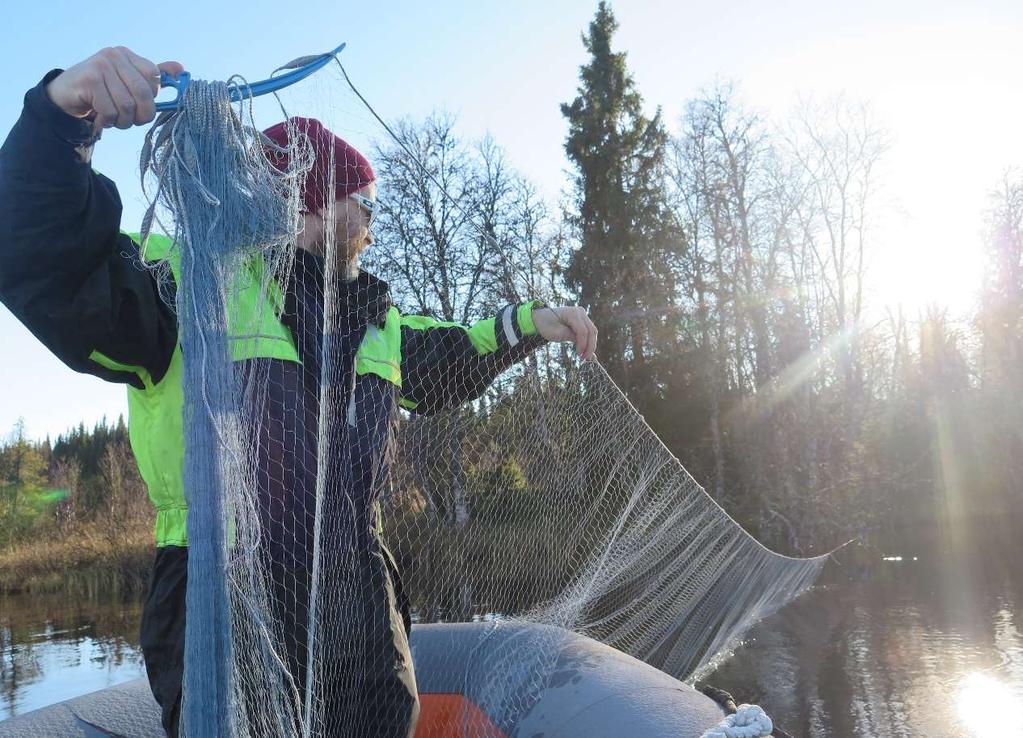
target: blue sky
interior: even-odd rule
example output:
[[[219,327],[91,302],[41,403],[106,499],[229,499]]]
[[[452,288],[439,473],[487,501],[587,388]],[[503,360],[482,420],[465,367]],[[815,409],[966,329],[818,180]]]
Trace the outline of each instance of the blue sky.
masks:
[[[893,207],[880,238],[886,243],[872,270],[883,301],[905,300],[910,307],[937,296],[965,314],[979,277],[979,227],[986,194],[1007,166],[1023,166],[1023,62],[1023,3],[1015,1],[870,0],[856,3],[803,0],[689,2],[613,2],[620,24],[616,47],[628,51],[628,62],[649,108],[660,104],[673,127],[686,100],[717,80],[737,80],[744,100],[768,118],[783,116],[799,94],[845,94],[870,101],[894,137],[884,186]],[[258,79],[286,60],[348,42],[344,60],[355,81],[384,117],[422,116],[437,108],[458,114],[460,131],[471,138],[489,131],[507,152],[512,163],[553,199],[563,187],[566,164],[562,149],[565,128],[558,105],[574,97],[579,64],[585,60],[579,36],[593,15],[596,0],[558,0],[514,2],[268,3],[179,2],[162,7],[124,2],[18,2],[6,7],[0,90],[0,127],[6,132],[18,117],[23,93],[51,68],[69,66],[106,45],[123,44],[156,61],[178,59],[198,78],[225,78],[235,73]],[[55,434],[81,420],[89,423],[125,410],[124,389],[72,373],[50,356],[8,312],[0,306],[0,434],[23,416],[32,435]],[[137,230],[143,208],[136,170],[143,131],[108,131],[96,150],[94,165],[117,181],[123,194],[125,230]],[[364,115],[352,114],[354,141],[367,132]],[[306,101],[324,87],[308,87]]]

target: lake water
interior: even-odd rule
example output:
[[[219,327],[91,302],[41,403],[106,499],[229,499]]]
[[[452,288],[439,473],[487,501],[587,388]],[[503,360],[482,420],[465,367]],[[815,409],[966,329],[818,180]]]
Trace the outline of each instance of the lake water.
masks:
[[[0,720],[141,676],[145,674],[138,642],[138,629],[141,607],[136,598],[124,603],[113,597],[104,601],[92,601],[56,596],[14,596],[0,599]]]
[[[886,563],[866,579],[842,579],[816,588],[781,612],[755,627],[733,657],[707,678],[708,683],[730,690],[738,699],[761,704],[777,724],[795,736],[823,736],[877,738],[1023,738],[1023,579],[1018,555],[1001,561],[936,567],[910,557]]]
[[[780,613],[757,626],[731,658],[706,679],[710,683],[730,691],[740,700],[760,703],[779,725],[794,735],[876,738],[966,738],[1023,736],[1023,559],[1017,555],[966,563],[951,556],[944,564],[911,559],[882,562],[867,569],[833,568],[818,587]],[[18,596],[0,600],[0,719],[140,676],[143,672],[137,634],[140,609],[136,601],[70,602],[67,598]]]

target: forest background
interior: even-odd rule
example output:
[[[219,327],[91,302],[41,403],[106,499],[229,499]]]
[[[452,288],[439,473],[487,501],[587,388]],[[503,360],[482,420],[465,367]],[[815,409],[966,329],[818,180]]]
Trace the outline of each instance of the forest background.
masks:
[[[456,117],[443,112],[395,123],[403,145],[383,142],[370,154],[387,193],[376,248],[363,266],[387,280],[403,310],[464,322],[534,294],[587,306],[601,331],[600,361],[668,447],[721,505],[766,545],[792,555],[816,554],[854,537],[872,551],[908,556],[955,552],[985,546],[1018,528],[1023,498],[1023,176],[1011,170],[990,185],[988,208],[977,220],[984,234],[984,267],[969,316],[952,315],[938,302],[907,311],[875,299],[870,266],[880,251],[897,247],[877,235],[891,205],[880,175],[892,138],[867,105],[846,98],[806,99],[784,120],[768,120],[747,107],[731,84],[714,84],[688,102],[678,121],[648,110],[614,37],[617,26],[612,9],[602,2],[583,39],[588,54],[576,97],[562,105],[572,184],[560,200],[552,200],[510,166],[498,140],[461,137]],[[126,422],[119,419],[38,440],[19,421],[0,444],[0,590],[142,586],[151,551],[152,515],[128,446]],[[500,383],[471,411],[483,418],[515,384]],[[515,485],[515,468],[476,487]],[[556,365],[575,361],[569,352],[555,350],[547,358]],[[406,147],[428,166],[431,178],[410,160]],[[439,181],[469,216],[440,194]],[[900,275],[910,289],[915,274]],[[493,237],[483,238],[470,219]]]

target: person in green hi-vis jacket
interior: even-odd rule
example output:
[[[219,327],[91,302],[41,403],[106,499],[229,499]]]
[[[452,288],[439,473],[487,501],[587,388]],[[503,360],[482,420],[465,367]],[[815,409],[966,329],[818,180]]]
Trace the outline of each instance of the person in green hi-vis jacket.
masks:
[[[308,137],[316,158],[301,192],[303,227],[297,240],[294,266],[279,295],[278,310],[257,310],[261,279],[242,286],[228,308],[233,356],[242,373],[258,374],[268,390],[259,423],[258,495],[269,587],[284,636],[287,666],[299,690],[304,690],[314,502],[317,482],[320,396],[324,322],[324,243],[334,238],[343,266],[334,298],[345,306],[331,332],[331,382],[343,392],[347,416],[329,424],[331,448],[343,449],[344,463],[328,464],[322,515],[344,534],[328,541],[320,552],[329,576],[331,557],[356,557],[360,577],[345,595],[358,606],[368,638],[355,652],[330,653],[316,666],[322,704],[316,734],[356,736],[411,736],[419,708],[408,638],[410,613],[393,560],[380,539],[376,504],[387,473],[388,428],[398,407],[429,414],[475,399],[497,375],[546,341],[573,341],[583,360],[595,357],[597,330],[580,307],[547,307],[535,300],[506,306],[494,317],[466,326],[401,313],[391,302],[387,283],[357,269],[358,254],[373,242],[372,227],[377,205],[373,168],[362,154],[314,120],[296,118],[265,131],[268,138],[286,148],[295,130]],[[188,541],[183,485],[182,364],[175,311],[162,297],[153,273],[136,262],[168,258],[174,270],[173,243],[155,234],[143,244],[120,230],[121,204],[115,183],[90,168],[93,148],[103,130],[151,123],[161,70],[176,78],[185,68],[175,61],[157,65],[120,46],[103,50],[67,70],[51,70],[25,97],[24,110],[0,150],[0,301],[69,368],[128,386],[130,442],[157,513],[155,563],[143,613],[141,640],[148,676],[167,734],[176,737],[181,699]],[[286,164],[278,151],[267,156],[279,168]]]

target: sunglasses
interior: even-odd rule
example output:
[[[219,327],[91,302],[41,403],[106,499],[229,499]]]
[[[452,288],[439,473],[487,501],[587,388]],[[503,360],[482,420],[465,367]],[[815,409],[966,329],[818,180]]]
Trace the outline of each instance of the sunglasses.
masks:
[[[372,229],[375,220],[381,206],[377,201],[358,193],[353,193],[348,196],[369,213],[368,229]]]

